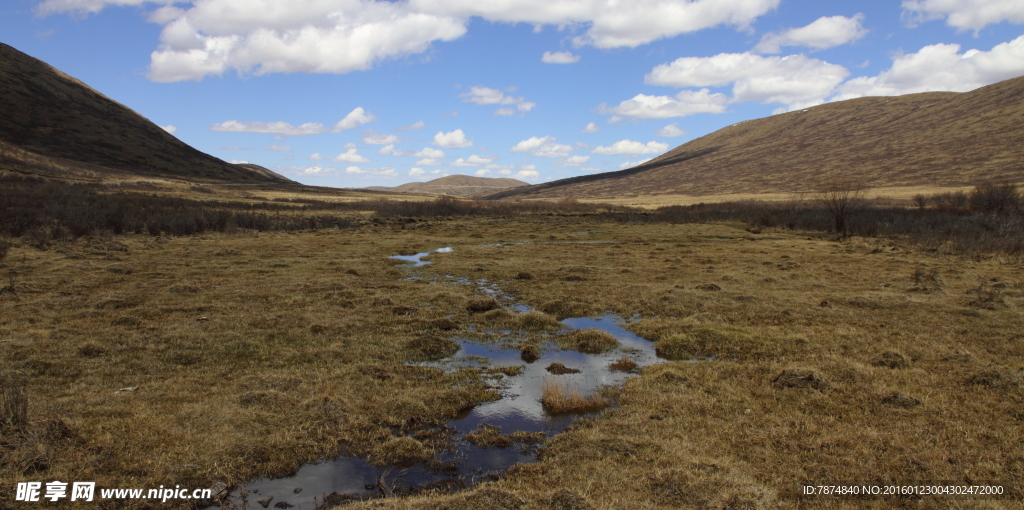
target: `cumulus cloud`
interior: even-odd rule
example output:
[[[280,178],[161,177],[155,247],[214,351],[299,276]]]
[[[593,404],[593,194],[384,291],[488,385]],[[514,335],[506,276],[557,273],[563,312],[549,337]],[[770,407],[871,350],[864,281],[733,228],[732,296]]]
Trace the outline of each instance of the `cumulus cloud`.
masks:
[[[334,131],[337,132],[344,130],[357,128],[362,125],[377,120],[374,116],[365,111],[362,107],[356,107],[344,118],[334,126]]]
[[[589,122],[582,130],[583,133],[593,133],[599,131],[599,127],[593,122]]]
[[[481,177],[483,177],[489,174],[491,172],[487,169],[480,169],[476,171],[475,170],[474,175]]]
[[[351,148],[344,153],[340,154],[334,158],[334,161],[352,163],[365,163],[370,161],[370,160],[358,154],[357,153],[357,149]]]
[[[450,164],[453,166],[477,166],[489,164],[497,158],[494,156],[484,156],[472,155],[467,158],[458,158]]]
[[[416,156],[412,151],[396,149],[395,148],[394,144],[388,144],[379,149],[377,153],[380,155],[391,156]]]
[[[672,123],[660,129],[656,133],[656,135],[666,137],[674,137],[683,135],[688,133],[687,132],[679,128],[676,123]]]
[[[445,157],[445,153],[441,150],[428,147],[424,147],[424,149],[413,154],[413,156],[423,158],[441,158]]]
[[[323,124],[315,123],[307,123],[295,126],[285,122],[241,122],[234,120],[230,120],[221,123],[212,125],[210,129],[216,132],[236,132],[267,133],[291,136],[302,136],[326,133],[328,130]]]
[[[569,64],[577,62],[580,60],[580,56],[572,54],[571,52],[555,52],[545,51],[542,56],[541,61],[545,63],[554,64]]]
[[[459,148],[470,147],[474,143],[470,140],[466,139],[464,132],[460,129],[456,129],[456,130],[446,133],[440,131],[434,136],[433,143],[435,145],[446,148]]]
[[[400,140],[396,135],[379,133],[372,130],[367,130],[363,135],[362,142],[367,144],[378,145],[392,145]]]
[[[647,119],[681,117],[701,113],[711,113],[715,114],[724,112],[729,100],[725,94],[719,93],[711,93],[708,88],[697,91],[684,90],[673,96],[656,96],[640,94],[613,107],[602,105],[598,108],[599,112],[614,115],[613,120],[617,120],[624,117]]]
[[[519,171],[512,175],[512,178],[521,179],[535,179],[539,178],[540,174],[536,169],[536,165],[523,165]]]
[[[231,161],[230,159],[230,163],[235,164],[246,164],[250,163],[246,160],[236,160],[232,159]]]
[[[172,125],[169,125],[165,126],[158,126],[162,129],[171,134],[172,134],[177,131],[176,127]]]
[[[643,164],[651,160],[653,158],[649,158],[636,161],[626,161],[619,165],[619,170],[622,170],[635,167]]]
[[[554,166],[565,167],[583,166],[589,162],[590,156],[579,155],[575,155],[566,158],[563,160],[555,164]]]
[[[521,141],[510,149],[511,152],[525,153],[535,156],[544,157],[561,158],[568,157],[573,148],[572,146],[555,143],[556,138],[551,136],[545,136],[543,137],[532,137]]]
[[[266,147],[265,146],[265,150],[270,151],[280,152],[284,152],[293,151],[292,147],[279,145],[271,145]]]
[[[315,165],[310,167],[305,168],[300,171],[302,174],[311,175],[320,175],[330,171],[334,169],[329,168],[325,168],[319,165]]]
[[[854,78],[841,85],[832,100],[840,100],[866,96],[884,96],[933,91],[952,91],[963,92],[1024,74],[1024,35],[1011,41],[994,46],[989,52],[973,49],[961,53],[959,44],[940,44],[925,46],[919,52],[894,56],[892,67],[876,76]]]
[[[498,116],[511,116],[515,115],[516,111],[514,109],[510,108],[500,108],[496,110],[494,114]]]
[[[309,156],[310,161],[311,160],[319,161],[321,160],[325,160],[326,158],[322,156],[318,153],[314,153]]]
[[[414,123],[407,126],[403,126],[396,128],[396,131],[403,132],[424,129],[426,125],[424,121],[418,121]]]
[[[514,105],[516,111],[523,113],[528,112],[535,106],[535,103],[526,101],[524,97],[517,97],[507,96],[499,90],[486,87],[479,87],[475,86],[470,88],[470,92],[460,94],[464,102],[471,102],[482,105]],[[512,115],[512,110],[507,108],[497,110],[496,115]]]
[[[592,150],[592,154],[607,155],[624,155],[653,154],[663,153],[668,150],[669,146],[663,142],[651,141],[646,144],[626,139],[616,142],[610,146],[599,146]]]
[[[390,167],[370,168],[366,169],[355,166],[348,166],[345,170],[345,174],[350,176],[369,177],[394,177],[398,175],[398,173],[394,168]]]
[[[904,19],[912,25],[926,21],[945,18],[947,25],[962,30],[973,30],[977,33],[982,28],[990,24],[995,24],[1005,21],[1013,23],[1024,23],[1024,4],[1016,0],[906,0],[902,2]]]
[[[753,51],[760,53],[780,53],[783,46],[803,46],[818,49],[824,49],[848,43],[864,37],[868,32],[862,25],[864,15],[859,13],[851,18],[840,16],[822,17],[804,27],[790,29],[779,33],[772,32],[765,34]]]
[[[409,170],[408,175],[414,177],[423,175],[426,173],[423,169],[416,167],[414,167]]]
[[[787,105],[791,110],[822,103],[835,87],[850,74],[845,67],[802,55],[791,55],[783,57],[771,56],[767,57],[746,52],[742,53],[724,53],[709,57],[682,57],[669,64],[658,65],[644,78],[647,84],[681,87],[711,87],[732,84],[733,101],[757,101]],[[719,100],[727,100],[723,95]]]
[[[572,39],[575,46],[592,45],[601,48],[634,47],[657,40],[722,25],[745,29],[760,16],[777,7],[780,0],[635,0],[627,2],[610,2],[603,0],[506,0],[482,2],[465,0],[411,0],[400,2],[381,0],[262,0],[256,8],[246,0],[205,0],[193,2],[188,8],[166,7],[153,14],[150,20],[163,25],[160,47],[151,54],[149,78],[156,81],[196,80],[234,70],[240,73],[342,73],[368,69],[377,61],[425,52],[436,41],[451,41],[465,35],[471,17],[502,23],[527,23],[539,28],[545,25],[586,27],[586,32]],[[174,0],[45,0],[35,8],[40,16],[60,12],[97,13],[108,5],[173,4]]]

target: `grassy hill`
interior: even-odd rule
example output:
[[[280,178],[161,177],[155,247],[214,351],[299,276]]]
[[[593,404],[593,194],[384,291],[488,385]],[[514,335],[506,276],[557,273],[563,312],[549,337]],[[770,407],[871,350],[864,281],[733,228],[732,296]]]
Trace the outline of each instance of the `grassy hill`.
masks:
[[[134,111],[108,98],[76,79],[7,45],[0,44],[0,169],[46,176],[89,180],[140,177],[183,179],[204,182],[289,182],[286,178],[268,170],[230,164],[190,147]]]
[[[368,188],[375,190],[408,193],[418,193],[461,196],[471,196],[497,192],[501,190],[529,186],[527,182],[505,178],[486,178],[461,175],[452,175],[426,182],[417,182],[404,184],[396,187],[378,187]]]
[[[824,177],[832,172],[871,188],[917,186],[953,187],[974,185],[984,181],[1024,182],[1024,76],[964,93],[934,92],[892,97],[867,97],[822,105],[798,111],[738,123],[677,147],[645,164],[627,170],[573,178],[495,193],[489,198],[550,198],[565,197],[606,199],[626,196],[755,194],[811,192]]]

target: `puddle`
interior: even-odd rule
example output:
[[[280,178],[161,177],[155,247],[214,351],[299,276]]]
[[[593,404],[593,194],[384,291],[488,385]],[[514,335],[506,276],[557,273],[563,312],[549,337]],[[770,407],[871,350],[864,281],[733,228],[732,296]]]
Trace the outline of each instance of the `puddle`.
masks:
[[[518,349],[503,348],[499,345],[485,345],[465,339],[458,339],[461,349],[449,359],[420,364],[451,371],[466,367],[520,366],[523,371],[518,375],[496,375],[495,385],[500,385],[501,399],[476,406],[465,415],[449,421],[447,425],[454,433],[450,450],[436,455],[432,461],[388,472],[386,482],[396,494],[409,494],[421,489],[435,488],[454,492],[488,479],[493,479],[514,464],[536,462],[536,442],[515,442],[503,448],[482,448],[468,442],[465,435],[484,425],[500,427],[500,434],[506,437],[513,432],[539,433],[548,439],[570,425],[579,415],[548,415],[541,404],[544,379],[554,378],[564,384],[574,385],[584,395],[590,395],[603,386],[619,386],[635,374],[610,370],[610,365],[626,355],[641,367],[664,361],[656,357],[653,344],[620,326],[614,315],[563,320],[564,330],[595,328],[607,332],[619,341],[619,347],[605,353],[594,355],[560,349],[553,343],[543,349],[540,358],[532,363],[523,362]],[[376,478],[386,470],[372,466],[363,458],[339,457],[335,459],[303,466],[294,477],[261,480],[248,484],[248,509],[290,508],[276,505],[284,502],[298,509],[315,510],[315,501],[323,504],[325,495],[333,495],[332,505],[344,501],[336,498],[365,499],[381,496]],[[500,298],[509,309],[524,312],[530,308],[517,304],[490,281],[459,278],[455,283],[473,284],[485,293]],[[580,372],[555,376],[545,370],[553,362]],[[421,259],[430,253],[391,257],[414,262],[418,266],[430,263]],[[450,252],[452,248],[442,248],[433,252]]]
[[[443,247],[437,249],[432,252],[423,252],[412,255],[397,255],[391,256],[388,258],[406,261],[412,264],[406,267],[419,267],[432,263],[431,261],[422,259],[434,253],[449,253],[453,251],[453,248],[449,247]]]

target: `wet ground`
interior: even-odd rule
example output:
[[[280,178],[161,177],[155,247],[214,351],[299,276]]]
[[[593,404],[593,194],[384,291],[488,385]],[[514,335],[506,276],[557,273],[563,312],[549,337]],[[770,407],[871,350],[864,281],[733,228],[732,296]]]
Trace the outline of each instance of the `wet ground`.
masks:
[[[448,422],[445,432],[449,436],[448,448],[429,461],[408,467],[376,468],[363,458],[341,457],[303,466],[294,477],[254,481],[243,488],[249,492],[247,508],[254,510],[265,508],[286,508],[313,509],[327,498],[333,505],[348,499],[365,499],[379,496],[384,492],[378,483],[378,477],[383,474],[385,483],[395,494],[412,493],[425,489],[460,490],[483,480],[496,478],[513,464],[536,461],[538,445],[567,427],[581,415],[550,415],[542,408],[541,399],[544,380],[554,378],[587,396],[605,386],[619,386],[634,373],[611,370],[610,365],[627,356],[640,368],[658,362],[653,344],[622,328],[619,317],[610,316],[571,318],[561,321],[565,331],[594,328],[607,332],[619,340],[619,348],[597,355],[560,349],[552,343],[542,350],[540,358],[530,364],[522,360],[520,351],[457,338],[462,348],[450,359],[424,364],[446,370],[461,368],[522,367],[518,375],[495,374],[495,385],[500,386],[501,399],[476,406],[466,414]],[[529,308],[512,300],[490,281],[448,277],[446,283],[475,285],[483,293],[498,298],[509,311],[528,312]],[[450,253],[453,248],[442,248],[435,251],[391,258],[409,261],[409,269],[429,264],[424,258],[433,253]],[[555,362],[578,372],[554,375],[546,369]],[[472,438],[481,431],[500,438],[491,445]]]

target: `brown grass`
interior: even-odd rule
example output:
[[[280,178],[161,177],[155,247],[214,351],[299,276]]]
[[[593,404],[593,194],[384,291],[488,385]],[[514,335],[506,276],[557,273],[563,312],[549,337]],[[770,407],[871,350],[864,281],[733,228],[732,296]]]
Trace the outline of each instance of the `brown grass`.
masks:
[[[591,412],[603,409],[610,405],[609,401],[596,393],[588,397],[583,397],[575,385],[561,383],[556,379],[545,378],[543,386],[543,395],[541,401],[546,411],[551,414],[567,414]]]

